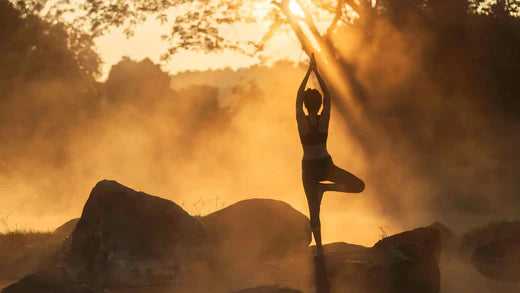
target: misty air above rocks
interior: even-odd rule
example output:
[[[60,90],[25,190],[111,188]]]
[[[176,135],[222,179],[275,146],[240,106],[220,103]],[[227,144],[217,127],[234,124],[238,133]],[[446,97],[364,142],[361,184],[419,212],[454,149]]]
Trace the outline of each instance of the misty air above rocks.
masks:
[[[206,214],[243,199],[258,197],[281,199],[307,215],[300,173],[301,147],[298,140],[293,112],[295,92],[306,68],[283,60],[270,66],[257,65],[246,68],[184,72],[171,75],[149,60],[123,59],[112,67],[105,81],[96,79],[100,61],[89,40],[76,39],[72,42],[63,29],[31,15],[23,17],[5,1],[1,1],[2,41],[1,68],[0,149],[0,217],[12,225],[50,229],[79,214],[91,187],[102,178],[110,178],[132,187],[173,200],[191,214]],[[363,195],[327,195],[322,204],[324,243],[340,239],[350,243],[371,244],[381,237],[380,226],[391,234],[439,220],[459,232],[495,220],[514,219],[520,211],[519,187],[515,181],[520,163],[517,152],[519,139],[518,104],[515,76],[520,66],[518,58],[520,39],[517,33],[518,18],[496,18],[484,15],[463,14],[455,8],[441,14],[432,9],[424,12],[404,9],[398,12],[374,18],[369,35],[351,26],[338,26],[332,38],[343,66],[352,70],[352,92],[364,109],[363,120],[352,123],[352,116],[336,105],[352,97],[334,96],[328,149],[337,162],[365,180],[367,187]]]

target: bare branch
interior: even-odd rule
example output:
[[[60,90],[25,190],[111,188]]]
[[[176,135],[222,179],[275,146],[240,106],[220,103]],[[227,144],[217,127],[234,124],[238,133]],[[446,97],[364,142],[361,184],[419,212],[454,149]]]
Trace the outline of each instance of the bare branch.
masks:
[[[331,38],[332,34],[337,26],[340,19],[343,14],[343,9],[345,4],[345,0],[338,0],[337,3],[335,11],[335,15],[333,20],[328,28],[326,33],[329,38],[330,36]]]

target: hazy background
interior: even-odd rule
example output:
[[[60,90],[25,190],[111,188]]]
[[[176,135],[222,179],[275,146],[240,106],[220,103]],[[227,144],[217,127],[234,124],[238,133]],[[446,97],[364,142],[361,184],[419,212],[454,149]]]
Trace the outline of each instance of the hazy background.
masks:
[[[167,70],[148,59],[120,59],[103,74],[97,48],[90,39],[71,39],[60,25],[50,24],[34,16],[24,16],[5,1],[0,1],[0,214],[10,224],[51,230],[70,218],[78,217],[92,187],[101,179],[113,179],[132,188],[173,200],[192,214],[205,214],[242,199],[260,197],[284,200],[307,215],[307,205],[301,183],[301,151],[294,115],[295,94],[306,69],[296,58],[271,64],[198,71]],[[363,123],[352,126],[346,116],[333,111],[328,147],[337,165],[357,175],[367,183],[364,194],[327,193],[322,204],[323,242],[342,241],[370,245],[380,238],[380,226],[389,234],[439,221],[458,231],[496,220],[516,218],[520,210],[519,186],[517,182],[519,167],[519,103],[516,79],[520,70],[520,39],[518,18],[472,15],[462,17],[454,10],[453,14],[443,12],[436,22],[425,16],[411,13],[383,17],[374,22],[370,36],[350,27],[340,27],[334,41],[342,58],[355,68],[355,77],[365,92]],[[176,68],[174,60],[167,68]],[[335,96],[336,101],[348,98]]]

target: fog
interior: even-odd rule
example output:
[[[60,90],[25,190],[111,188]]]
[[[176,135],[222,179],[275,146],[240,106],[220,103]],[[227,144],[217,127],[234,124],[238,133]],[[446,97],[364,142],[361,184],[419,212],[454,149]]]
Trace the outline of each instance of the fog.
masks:
[[[295,92],[305,71],[304,67],[281,61],[272,68],[259,66],[235,71],[229,69],[213,71],[181,73],[170,77],[149,61],[124,60],[113,68],[104,86],[103,108],[93,116],[73,125],[66,125],[66,117],[73,109],[64,109],[61,115],[36,112],[42,118],[36,120],[60,125],[66,134],[53,136],[53,132],[34,133],[31,144],[25,145],[23,155],[6,164],[2,173],[2,215],[9,215],[9,223],[41,229],[51,229],[71,218],[79,216],[91,188],[101,179],[113,179],[133,188],[173,200],[192,214],[205,214],[242,199],[260,197],[284,200],[307,215],[307,206],[301,182],[300,160],[302,155],[294,117]],[[468,205],[478,198],[474,196],[468,200],[461,193],[448,196],[439,193],[445,186],[436,186],[434,178],[427,178],[420,168],[408,163],[414,154],[402,154],[399,140],[382,142],[388,149],[379,150],[373,154],[368,153],[352,138],[339,114],[333,112],[328,148],[337,164],[364,179],[368,186],[363,194],[327,193],[323,201],[322,219],[325,242],[342,241],[370,245],[380,237],[380,227],[390,233],[440,220],[449,225],[463,228],[480,223],[507,216],[507,198],[499,199],[496,195],[503,187],[497,183],[487,186],[490,198],[504,207],[498,216],[490,209],[482,218],[482,211],[471,209],[478,204]],[[463,180],[479,174],[473,167],[492,168],[496,165],[489,158],[470,154],[478,151],[477,137],[453,144],[459,148],[455,153],[462,161],[464,156],[472,156],[470,163],[459,164],[448,161],[453,151],[447,152],[446,172]],[[490,182],[470,180],[482,188]],[[46,90],[53,91],[51,85],[43,85]],[[3,152],[9,150],[4,143]],[[468,221],[463,226],[460,219]]]
[[[13,226],[41,229],[52,229],[71,218],[78,217],[92,187],[101,179],[113,179],[134,189],[173,200],[191,214],[206,214],[239,200],[256,197],[281,199],[308,215],[307,206],[301,182],[301,148],[297,134],[294,109],[295,94],[306,69],[304,65],[281,62],[269,67],[259,65],[247,68],[184,72],[171,76],[150,61],[124,59],[112,68],[104,83],[76,71],[63,39],[41,39],[37,45],[23,44],[25,57],[4,55],[1,60],[15,64],[2,70],[4,98],[0,110],[0,217]],[[324,242],[343,241],[370,246],[381,237],[381,228],[389,235],[411,228],[439,221],[458,232],[495,220],[514,219],[520,210],[519,188],[515,176],[519,170],[517,102],[505,99],[506,91],[514,66],[496,76],[489,66],[490,53],[498,41],[492,32],[480,34],[474,29],[456,46],[438,48],[459,39],[457,33],[441,35],[425,30],[420,22],[404,29],[386,19],[376,21],[370,41],[359,31],[340,26],[334,40],[341,58],[349,61],[354,70],[352,76],[365,95],[334,96],[328,149],[337,165],[355,174],[366,182],[366,190],[361,194],[326,193],[322,205],[322,229]],[[354,124],[337,102],[356,98],[363,109],[363,119]],[[502,46],[498,55],[507,61],[515,47]],[[309,86],[317,87],[315,78]],[[479,47],[470,53],[465,48],[475,48]]]

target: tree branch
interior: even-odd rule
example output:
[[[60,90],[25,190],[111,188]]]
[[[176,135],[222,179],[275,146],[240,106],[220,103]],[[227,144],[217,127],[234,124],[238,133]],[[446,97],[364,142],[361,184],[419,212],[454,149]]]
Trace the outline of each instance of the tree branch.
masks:
[[[333,32],[337,26],[340,19],[343,13],[343,7],[345,3],[345,0],[338,0],[337,3],[335,11],[335,15],[333,20],[328,28],[326,33],[328,38],[330,38],[331,37]]]
[[[361,10],[362,10],[360,6],[361,5],[359,5],[353,0],[344,0],[346,4],[350,6],[354,11],[360,15],[361,18],[361,12],[362,14]]]

